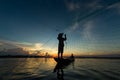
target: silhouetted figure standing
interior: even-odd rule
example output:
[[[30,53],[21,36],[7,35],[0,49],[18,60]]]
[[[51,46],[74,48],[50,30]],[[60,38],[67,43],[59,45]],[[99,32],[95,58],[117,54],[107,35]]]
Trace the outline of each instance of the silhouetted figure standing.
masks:
[[[60,58],[60,54],[61,54],[61,58],[63,58],[64,45],[64,41],[68,38],[66,38],[66,33],[63,38],[63,34],[65,33],[59,33],[57,39],[59,40],[58,49],[58,58]]]

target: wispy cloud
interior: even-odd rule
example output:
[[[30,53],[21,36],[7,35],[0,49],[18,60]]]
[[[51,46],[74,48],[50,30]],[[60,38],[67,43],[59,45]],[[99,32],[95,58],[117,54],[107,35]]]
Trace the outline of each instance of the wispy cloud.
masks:
[[[14,42],[5,40],[0,40],[1,45],[2,44],[0,48],[0,49],[5,48],[18,48],[17,44],[16,46]]]
[[[65,4],[68,10],[71,11],[75,11],[84,9],[88,9],[93,10],[103,7],[104,6],[99,3],[101,1],[99,0],[93,0],[86,2],[88,1],[83,2],[85,1],[73,0],[65,0]]]
[[[117,3],[108,7],[108,9],[111,8],[120,8],[120,2]]]
[[[80,27],[79,22],[75,22],[74,24],[69,27],[66,31],[66,33],[70,33],[75,31]]]
[[[19,42],[7,40],[0,40],[1,45],[2,43],[1,48],[9,48],[7,49],[12,48],[19,48],[32,47],[33,44],[25,42]]]
[[[94,9],[98,9],[104,7],[102,6],[104,5],[100,4],[100,0],[92,0],[91,2],[87,3],[86,2],[86,6],[85,4],[86,8],[90,8],[94,10]]]
[[[77,2],[65,0],[65,2],[66,6],[69,11],[74,11],[78,9],[80,9],[80,5],[79,2]]]
[[[44,52],[42,53],[47,52],[56,53],[56,50],[48,46],[42,46],[45,44],[39,43],[33,43],[25,42],[21,42],[6,40],[0,40],[0,50],[3,50],[4,48],[7,49],[20,48],[22,48],[29,51],[37,51],[35,50],[39,51]]]
[[[96,10],[98,10],[102,8],[103,7],[105,7],[103,5],[99,3],[101,1],[99,0],[92,0],[88,2],[84,2],[84,4],[82,1],[78,1],[70,0],[72,1],[66,0],[65,1],[66,5],[69,10],[72,11],[76,11],[75,15],[77,16],[74,17],[74,21],[71,25],[71,27],[70,25],[67,31],[68,32],[72,32],[79,29],[82,25],[80,24],[86,22],[85,20],[95,13],[96,13]],[[78,7],[75,7],[76,6]]]
[[[79,23],[77,21],[71,28],[73,31],[77,29],[78,27],[79,29]]]
[[[120,13],[120,2],[117,3],[108,7],[107,9],[113,9],[117,11],[119,15]]]
[[[89,21],[87,22],[83,25],[82,37],[83,36],[85,38],[89,40],[93,40],[94,38],[92,32],[92,31],[94,27],[94,22],[93,21]]]
[[[3,45],[3,43],[0,43],[0,45]]]
[[[1,43],[0,43],[1,46],[3,44]]]
[[[74,2],[74,0],[70,0],[72,1],[70,2],[67,0],[65,0],[67,4],[68,5],[69,5],[68,8],[70,8],[70,5],[69,4],[72,3],[75,5],[76,2],[79,6],[79,10],[78,8],[73,8],[75,9],[71,11],[77,10],[79,11],[76,11],[75,15],[77,16],[74,17],[74,21],[71,25],[70,27],[69,25],[68,32],[72,32],[78,29],[83,25],[80,24],[88,21],[94,17],[95,16],[100,14],[108,9],[115,8],[120,14],[120,2],[114,1],[116,2],[111,3],[101,4],[101,0],[92,0],[88,2],[84,2],[82,5],[82,2],[78,1]]]

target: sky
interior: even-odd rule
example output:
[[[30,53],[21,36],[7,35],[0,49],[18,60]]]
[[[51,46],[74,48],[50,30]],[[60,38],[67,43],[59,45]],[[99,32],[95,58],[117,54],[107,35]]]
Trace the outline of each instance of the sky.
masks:
[[[58,42],[57,37],[58,33],[65,33],[67,36],[67,40],[66,43],[65,41],[64,54],[70,55],[72,53],[76,55],[120,55],[120,0],[0,0],[0,50],[3,50],[4,48],[8,49],[15,48],[23,48],[30,51],[33,50],[40,50],[44,52],[47,52],[53,55],[58,53],[57,52]]]

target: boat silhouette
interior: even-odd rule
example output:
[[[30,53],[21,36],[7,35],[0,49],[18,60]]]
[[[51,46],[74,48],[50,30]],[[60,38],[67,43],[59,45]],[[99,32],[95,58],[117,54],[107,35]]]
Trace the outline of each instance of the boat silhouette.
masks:
[[[54,58],[54,59],[57,63],[61,63],[61,64],[65,65],[69,64],[75,60],[74,58]]]

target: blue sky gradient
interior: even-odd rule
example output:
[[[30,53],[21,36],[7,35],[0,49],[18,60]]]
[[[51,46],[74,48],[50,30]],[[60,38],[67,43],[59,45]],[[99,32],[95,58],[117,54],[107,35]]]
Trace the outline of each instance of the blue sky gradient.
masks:
[[[9,48],[21,47],[24,48],[31,50],[43,50],[52,54],[57,54],[57,46],[58,42],[57,39],[57,35],[59,32],[63,32],[67,34],[68,39],[65,44],[65,53],[69,54],[73,53],[77,55],[93,55],[120,54],[120,1],[118,0],[1,0],[0,3],[0,49]]]

